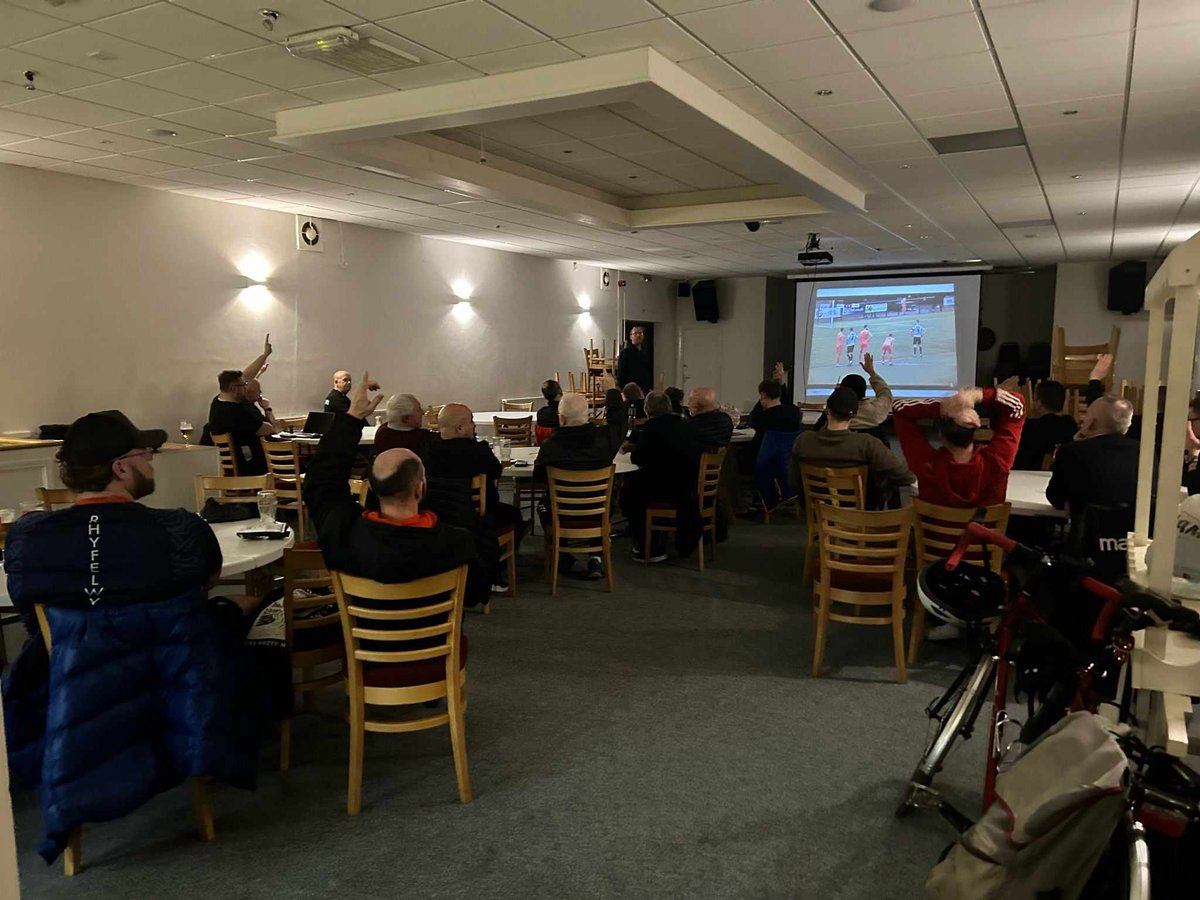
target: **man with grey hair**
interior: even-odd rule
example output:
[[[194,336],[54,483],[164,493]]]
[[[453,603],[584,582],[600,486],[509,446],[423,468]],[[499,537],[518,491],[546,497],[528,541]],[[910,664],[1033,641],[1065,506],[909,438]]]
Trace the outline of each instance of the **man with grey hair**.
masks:
[[[419,455],[424,451],[433,437],[433,433],[424,427],[424,412],[421,403],[414,395],[407,393],[398,393],[391,396],[387,403],[386,423],[377,429],[374,441],[374,447],[376,454],[395,448],[403,448],[411,450]]]
[[[682,419],[673,415],[671,401],[664,392],[653,391],[645,397],[646,420],[629,459],[640,468],[627,477],[622,497],[622,509],[628,520],[635,547],[634,553],[636,561],[646,561],[644,550],[646,509],[651,502],[667,504],[676,510],[676,548],[684,549],[694,545],[697,538],[699,517],[695,491],[702,448],[695,435]],[[649,562],[661,562],[667,558],[663,546],[651,546]]]
[[[1074,525],[1087,507],[1095,505],[1109,507],[1132,506],[1136,498],[1139,448],[1137,442],[1126,437],[1133,415],[1133,408],[1129,401],[1114,395],[1105,395],[1097,399],[1088,407],[1079,431],[1073,442],[1062,445],[1056,453],[1045,495],[1051,504],[1059,509],[1067,508]]]
[[[729,415],[720,409],[715,392],[711,387],[698,387],[692,389],[688,395],[687,406],[689,417],[684,421],[700,446],[706,449],[718,448],[729,444],[732,436],[734,425]]]

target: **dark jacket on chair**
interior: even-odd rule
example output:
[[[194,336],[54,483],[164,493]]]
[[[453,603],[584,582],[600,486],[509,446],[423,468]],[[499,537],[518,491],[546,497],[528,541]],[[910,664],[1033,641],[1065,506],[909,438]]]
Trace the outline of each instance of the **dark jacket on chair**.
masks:
[[[1123,435],[1108,434],[1063,444],[1059,449],[1055,459],[1046,493],[1048,501],[1058,509],[1069,507],[1072,520],[1081,515],[1086,507],[1093,504],[1115,507],[1134,504],[1136,496],[1138,472],[1139,443]]]
[[[645,510],[648,503],[662,503],[676,509],[676,546],[680,553],[691,552],[698,540],[700,523],[696,488],[702,448],[692,430],[677,416],[666,414],[648,419],[629,458],[640,469],[627,478],[622,504],[636,540],[640,540],[644,527]]]
[[[734,425],[730,416],[722,410],[712,410],[712,411],[691,416],[683,420],[700,446],[706,450],[726,446],[730,443],[734,429]]]
[[[1021,433],[1019,445],[1012,470],[1041,470],[1045,456],[1054,452],[1061,445],[1072,441],[1079,428],[1078,424],[1072,416],[1059,413],[1047,413],[1035,418],[1027,419]]]
[[[426,447],[422,454],[427,476],[448,479],[469,479],[481,474],[487,474],[487,509],[495,510],[500,502],[496,483],[503,471],[503,465],[486,442],[468,438],[454,438],[447,440],[436,436]]]
[[[414,527],[392,522],[375,513],[366,513],[350,492],[348,480],[365,421],[345,414],[339,414],[323,437],[306,471],[303,491],[328,568],[385,583],[402,583],[451,570],[464,563],[469,563],[466,603],[471,606],[486,600],[490,592],[489,574],[478,556],[473,535],[468,530],[438,522],[431,527]]]
[[[575,426],[561,426],[542,443],[535,461],[534,479],[544,482],[546,466],[581,471],[598,469],[612,464],[626,434],[628,420],[623,398],[619,390],[611,389],[606,392],[606,421],[599,425],[590,422]]]

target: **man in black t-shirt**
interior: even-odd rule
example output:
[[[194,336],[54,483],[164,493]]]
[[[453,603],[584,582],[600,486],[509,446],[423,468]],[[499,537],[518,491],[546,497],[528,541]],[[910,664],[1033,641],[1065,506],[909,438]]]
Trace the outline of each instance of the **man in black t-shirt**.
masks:
[[[208,422],[206,428],[208,435],[230,434],[235,446],[235,457],[238,475],[261,475],[267,473],[267,465],[260,438],[274,433],[275,429],[255,407],[245,401],[246,381],[239,370],[225,370],[217,376],[220,392],[211,402]]]
[[[330,413],[345,413],[349,411],[351,404],[349,395],[352,385],[352,379],[350,373],[344,370],[338,370],[333,377],[333,388],[326,397],[324,403],[324,411]]]
[[[646,333],[642,326],[638,325],[632,328],[629,334],[629,342],[619,353],[616,376],[617,383],[623,386],[632,382],[638,385],[644,393],[653,389],[653,370],[651,358],[643,348]]]

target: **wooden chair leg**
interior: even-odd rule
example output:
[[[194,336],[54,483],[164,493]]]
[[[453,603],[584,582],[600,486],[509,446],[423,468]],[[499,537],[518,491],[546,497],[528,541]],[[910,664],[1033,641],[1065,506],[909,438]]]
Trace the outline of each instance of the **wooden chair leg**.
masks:
[[[291,727],[291,719],[283,719],[280,723],[280,760],[279,765],[280,771],[288,771],[290,767]]]
[[[703,530],[701,536],[698,542],[698,560],[699,570],[702,574],[705,569],[705,562],[704,555],[705,551],[704,546],[704,534]]]
[[[926,629],[926,613],[924,607],[918,599],[914,604],[914,611],[909,643],[907,663],[912,666],[916,664],[920,648],[924,638]]]
[[[517,581],[515,555],[515,547],[514,547],[507,561],[507,565],[509,589],[509,597],[517,597]]]
[[[469,777],[464,714],[461,703],[461,695],[452,689],[447,692],[448,716],[453,758],[459,799],[463,804],[472,802],[472,791]]]
[[[68,843],[64,853],[64,876],[74,876],[82,869],[81,846],[81,836],[82,828],[79,826],[72,830],[68,838]]]
[[[612,564],[611,541],[606,532],[602,542],[603,550],[603,563],[604,567],[608,592],[613,593],[615,589],[614,580],[614,576]]]
[[[830,601],[818,595],[816,604],[817,620],[814,640],[813,677],[819,677],[822,669],[826,642]]]
[[[717,559],[717,549],[715,515],[711,522],[710,539],[711,562],[715,563]]]
[[[215,839],[215,827],[212,806],[208,791],[206,779],[202,776],[192,777],[191,783],[193,807],[197,819],[199,832],[202,840],[207,842]]]
[[[815,547],[810,537],[806,542],[804,553],[804,567],[802,577],[802,584],[808,585],[812,585],[812,571],[815,554]]]
[[[557,526],[555,526],[555,535],[550,545],[552,550],[547,562],[550,587],[552,596],[556,596],[558,582],[560,549],[557,531]]]
[[[358,697],[352,695],[350,699],[350,736],[347,811],[350,816],[358,816],[361,810],[364,752],[365,731],[364,724],[365,712],[360,693]]]
[[[645,525],[643,541],[643,558],[645,562],[649,562],[651,553],[652,535],[652,516],[648,509],[645,515]]]
[[[892,626],[895,662],[897,671],[897,683],[907,683],[907,672],[906,668],[903,623],[904,619],[903,598],[892,603]]]

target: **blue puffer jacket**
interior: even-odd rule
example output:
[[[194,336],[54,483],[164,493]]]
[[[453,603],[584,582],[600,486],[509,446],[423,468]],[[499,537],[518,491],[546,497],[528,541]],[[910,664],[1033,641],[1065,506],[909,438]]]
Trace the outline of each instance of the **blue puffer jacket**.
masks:
[[[46,608],[52,639],[47,692],[31,684],[15,698],[12,684],[6,684],[6,701],[15,700],[6,720],[19,731],[11,735],[10,763],[24,753],[26,762],[40,735],[19,732],[45,724],[40,772],[44,833],[38,852],[50,863],[62,852],[72,829],[81,823],[111,820],[130,813],[158,793],[193,775],[209,775],[240,787],[253,788],[265,714],[265,695],[237,633],[216,627],[206,602],[197,597],[160,602],[88,609]],[[31,639],[22,654],[36,654],[40,642]]]

